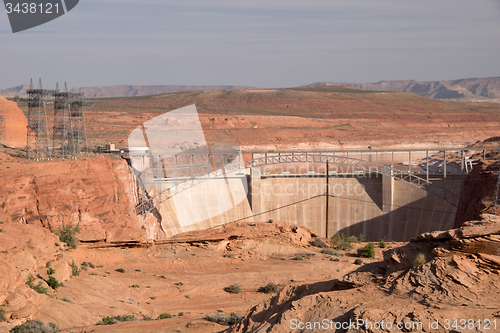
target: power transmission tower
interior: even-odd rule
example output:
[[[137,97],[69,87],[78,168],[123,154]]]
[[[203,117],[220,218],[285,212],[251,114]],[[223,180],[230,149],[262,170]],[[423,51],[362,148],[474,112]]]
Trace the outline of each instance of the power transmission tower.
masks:
[[[86,107],[91,104],[83,100],[83,93],[72,93],[74,98],[70,101],[70,108],[69,112],[72,131],[72,154],[75,156],[81,153],[82,149],[86,147],[87,136],[86,133],[85,120],[84,116]]]
[[[58,82],[54,94],[54,113],[53,136],[53,151],[54,155],[64,158],[68,155],[72,146],[73,146],[71,141],[72,135],[71,121],[69,113],[73,93],[68,93],[66,83],[65,83],[63,92],[60,92]]]
[[[50,92],[43,89],[41,79],[39,79],[39,84],[38,89],[34,89],[32,78],[30,84],[30,88],[27,92],[29,100],[28,101],[28,116],[27,139],[27,143],[26,147],[28,158],[38,160],[47,158],[50,158],[49,136],[46,113],[45,109],[46,99]]]

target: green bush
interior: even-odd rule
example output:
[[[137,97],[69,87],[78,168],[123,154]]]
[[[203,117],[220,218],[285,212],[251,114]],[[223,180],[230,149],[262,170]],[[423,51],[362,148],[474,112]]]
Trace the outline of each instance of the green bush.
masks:
[[[6,321],[5,312],[5,311],[1,306],[0,309],[0,322],[5,321]]]
[[[12,328],[9,332],[12,333],[55,333],[59,332],[59,330],[57,326],[53,323],[49,323],[46,325],[42,322],[38,320],[29,320],[22,324],[23,325],[18,325]]]
[[[174,317],[169,313],[164,313],[160,314],[157,318],[157,320],[168,319]]]
[[[298,255],[298,254],[294,256],[290,259],[295,260],[304,260],[304,256],[302,255]]]
[[[352,243],[356,242],[357,238],[353,236],[348,236],[347,238],[343,232],[341,235],[337,234],[331,238],[332,247],[336,249],[345,251],[348,250],[352,249],[353,247]]]
[[[330,258],[330,261],[334,261],[338,262],[341,260],[338,258]]]
[[[414,260],[413,266],[416,267],[422,265],[426,262],[426,259],[425,254],[421,253],[418,253]]]
[[[365,246],[357,250],[358,257],[373,258],[375,257],[374,244],[370,242]]]
[[[326,245],[323,240],[322,240],[319,238],[315,238],[311,240],[310,243],[313,246],[321,248],[325,248],[326,246]]]
[[[50,266],[47,270],[47,274],[49,275],[53,275],[55,272],[55,270],[51,267]]]
[[[224,288],[224,291],[234,294],[238,294],[242,292],[241,287],[240,287],[237,285],[229,285],[229,286]]]
[[[79,276],[79,275],[81,271],[75,263],[73,260],[71,265],[72,269],[72,276]]]
[[[125,273],[125,269],[123,268],[119,268],[114,271],[116,271],[121,273]]]
[[[28,280],[26,281],[26,285],[40,294],[44,294],[50,297],[49,290],[49,289],[44,286],[42,281],[39,281],[38,285],[34,285],[33,283],[35,280],[35,279],[31,273],[28,277]]]
[[[365,235],[362,233],[361,233],[358,238],[360,242],[364,242],[365,240]]]
[[[385,238],[386,238],[384,235],[384,237],[378,240],[378,245],[380,248],[384,248],[386,247]]]
[[[362,265],[363,264],[363,260],[359,258],[357,258],[356,260],[355,258],[354,264],[358,265]]]
[[[259,288],[259,291],[268,294],[270,294],[279,292],[280,288],[274,283],[271,282],[266,285],[266,286]]]
[[[132,287],[130,288],[140,288],[138,284],[134,284],[130,286]]]
[[[61,286],[63,286],[63,284],[58,282],[56,278],[52,276],[49,276],[48,280],[45,282],[49,285],[48,286],[55,290],[56,289]]]
[[[64,242],[65,243],[71,248],[75,249],[77,246],[76,241],[76,237],[75,235],[80,232],[80,228],[78,226],[74,226],[71,224],[67,224],[67,225],[60,228],[59,230],[55,231],[55,235],[59,236],[60,241]]]
[[[239,321],[242,317],[237,315],[233,312],[229,314],[231,315],[226,315],[223,313],[218,313],[211,315],[206,315],[205,318],[208,321],[217,323],[221,325],[232,325]]]
[[[120,315],[111,317],[107,316],[102,318],[101,321],[97,322],[96,325],[110,325],[115,324],[120,322],[124,322],[137,320],[136,316],[132,314],[128,314],[130,315]]]

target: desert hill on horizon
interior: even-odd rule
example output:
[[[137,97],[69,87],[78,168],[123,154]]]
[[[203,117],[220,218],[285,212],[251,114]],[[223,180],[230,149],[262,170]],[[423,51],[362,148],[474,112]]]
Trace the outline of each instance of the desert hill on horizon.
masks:
[[[86,98],[102,98],[125,97],[134,97],[166,94],[178,92],[197,91],[240,90],[255,89],[255,87],[247,86],[217,85],[202,86],[196,85],[119,85],[115,86],[100,86],[73,88],[71,89],[83,93]],[[26,91],[30,88],[29,84],[23,84],[15,87],[4,89],[0,89],[0,96],[7,98],[11,98],[18,96],[23,98],[27,96]]]
[[[449,99],[490,100],[500,99],[500,77],[487,77],[485,78],[472,78],[453,80],[431,81],[401,80],[381,81],[374,83],[320,82],[315,82],[301,87],[320,86],[333,86],[337,85],[354,87],[366,90],[389,91],[410,92],[424,97],[436,99]],[[116,86],[101,86],[72,88],[83,93],[88,98],[138,97],[140,96],[159,95],[178,92],[197,91],[242,90],[259,89],[251,86],[217,85],[208,85],[204,86],[190,85],[118,85]],[[0,89],[0,96],[8,98],[12,98],[16,96],[22,97],[26,97],[26,90],[30,88],[28,84],[23,84],[12,88]]]
[[[391,91],[407,92],[414,93],[421,96],[436,99],[468,99],[485,100],[500,99],[500,77],[488,77],[486,78],[472,78],[452,80],[434,81],[398,80],[385,81],[381,81],[374,83],[367,83],[361,84],[357,83],[337,82],[316,82],[302,87],[313,86],[330,86],[334,85],[347,86],[351,86],[366,90]]]

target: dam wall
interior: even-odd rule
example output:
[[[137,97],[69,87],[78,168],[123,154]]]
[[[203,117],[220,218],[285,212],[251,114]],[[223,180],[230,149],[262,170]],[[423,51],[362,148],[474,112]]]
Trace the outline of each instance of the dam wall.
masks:
[[[386,175],[366,174],[328,177],[328,198],[326,194],[326,177],[288,176],[263,176],[258,168],[253,168],[251,173],[243,178],[233,178],[208,180],[194,186],[190,190],[177,194],[157,207],[161,215],[161,225],[167,236],[172,236],[181,232],[210,228],[234,221],[259,222],[266,222],[270,220],[285,222],[291,225],[304,225],[310,228],[321,237],[330,237],[338,233],[357,236],[364,233],[366,241],[375,241],[383,236],[389,241],[406,241],[424,232],[452,229],[457,208],[425,190]],[[446,185],[448,190],[459,196],[461,189],[461,177],[447,176]],[[433,180],[434,186],[444,186],[445,179]],[[328,199],[328,227],[326,221]]]

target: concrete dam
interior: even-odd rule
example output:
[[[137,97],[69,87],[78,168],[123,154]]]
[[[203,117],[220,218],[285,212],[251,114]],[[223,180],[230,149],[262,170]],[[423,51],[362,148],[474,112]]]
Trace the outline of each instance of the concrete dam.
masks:
[[[447,195],[458,203],[462,185],[462,176],[453,175],[431,174],[432,184],[428,184],[426,189],[420,188],[409,183],[387,175],[376,173],[353,173],[329,175],[327,180],[325,174],[264,174],[258,166],[237,175],[229,175],[222,179],[210,179],[191,186],[188,191],[182,191],[157,205],[157,209],[161,216],[161,226],[168,236],[188,231],[211,228],[233,221],[264,222],[271,220],[284,222],[293,225],[304,225],[310,228],[321,237],[331,237],[337,233],[358,236],[364,234],[366,240],[373,241],[385,236],[387,240],[404,241],[424,232],[449,229],[453,228],[457,206],[435,195],[429,187],[443,188],[446,182]],[[168,191],[164,191],[163,195],[168,195]]]

